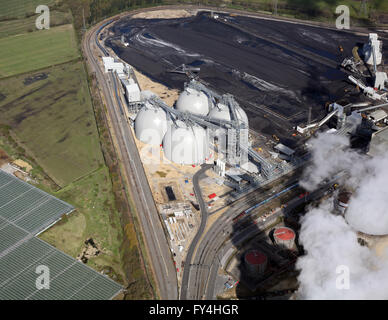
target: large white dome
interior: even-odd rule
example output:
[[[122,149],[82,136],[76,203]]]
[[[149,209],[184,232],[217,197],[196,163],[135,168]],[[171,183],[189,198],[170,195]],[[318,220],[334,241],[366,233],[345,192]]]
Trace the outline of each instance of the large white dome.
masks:
[[[231,117],[229,108],[225,105],[218,102],[217,106],[212,109],[209,113],[209,117],[216,119],[230,121]],[[241,107],[236,107],[236,112],[238,119],[248,125],[248,118],[245,112]]]
[[[237,116],[238,118],[248,126],[249,126],[249,124],[248,117],[243,109],[239,106],[236,110]]]
[[[183,112],[189,112],[194,114],[203,115],[207,115],[209,112],[209,108],[208,97],[202,91],[198,91],[194,89],[190,88],[186,88],[180,95],[177,101],[176,105],[176,109]]]
[[[219,103],[218,102],[217,106],[212,109],[209,113],[209,117],[216,119],[230,121],[231,119],[229,109],[226,105]]]
[[[209,145],[207,133],[205,129],[197,125],[189,126],[185,123],[181,121],[176,121],[176,123],[171,123],[171,124],[166,133],[163,140],[163,149],[166,158],[173,162],[186,165],[199,164],[204,163],[209,156]]]
[[[134,126],[137,139],[145,143],[153,145],[160,145],[165,134],[167,130],[167,118],[166,113],[163,109],[147,105],[138,112],[136,117]]]

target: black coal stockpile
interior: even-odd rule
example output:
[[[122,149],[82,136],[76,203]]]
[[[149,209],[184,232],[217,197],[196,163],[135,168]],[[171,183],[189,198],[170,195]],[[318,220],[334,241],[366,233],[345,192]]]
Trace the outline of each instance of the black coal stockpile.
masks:
[[[243,17],[232,17],[220,15],[219,19],[213,19],[206,13],[201,13],[196,16],[178,19],[124,19],[117,22],[111,29],[115,34],[105,42],[123,59],[151,78],[172,88],[182,89],[187,76],[169,72],[183,64],[200,68],[199,78],[220,93],[230,93],[235,96],[248,115],[251,128],[268,135],[274,134],[284,139],[289,139],[294,126],[307,121],[309,107],[312,107],[312,120],[322,118],[325,114],[325,104],[342,98],[349,99],[346,95],[350,93],[358,97],[358,93],[354,93],[354,87],[346,82],[347,75],[337,68],[344,58],[351,55],[353,47],[358,43],[366,42],[367,38],[339,31],[290,23]],[[121,35],[125,35],[125,41],[129,43],[128,48],[119,44]],[[341,45],[343,52],[339,50]]]

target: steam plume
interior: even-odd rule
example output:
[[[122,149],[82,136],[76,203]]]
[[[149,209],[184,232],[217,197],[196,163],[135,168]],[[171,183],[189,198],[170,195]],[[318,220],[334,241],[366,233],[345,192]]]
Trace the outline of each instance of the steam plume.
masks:
[[[298,278],[300,285],[298,292],[298,297],[304,299],[388,299],[388,263],[377,257],[374,252],[358,243],[356,231],[377,235],[388,234],[388,195],[386,185],[388,178],[388,155],[386,150],[382,150],[379,156],[372,158],[348,149],[349,143],[348,139],[340,136],[329,134],[321,134],[311,141],[312,163],[306,170],[301,183],[307,190],[313,191],[322,180],[333,177],[337,172],[346,170],[351,177],[341,182],[355,190],[349,204],[345,218],[331,214],[333,199],[329,199],[316,208],[310,209],[301,222],[300,242],[306,250],[306,255],[298,259],[296,266],[301,272]],[[335,285],[339,275],[336,271],[338,266],[346,266],[349,271],[349,289],[340,289]]]

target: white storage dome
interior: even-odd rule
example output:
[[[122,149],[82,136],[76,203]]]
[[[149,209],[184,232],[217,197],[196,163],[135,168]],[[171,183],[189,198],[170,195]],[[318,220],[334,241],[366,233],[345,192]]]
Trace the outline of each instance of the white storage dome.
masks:
[[[225,105],[218,102],[217,106],[212,109],[209,113],[209,117],[211,117],[217,119],[229,121],[231,120],[231,116],[229,108]],[[248,118],[245,112],[241,107],[236,107],[236,112],[238,119],[245,123],[245,124],[249,125],[248,120]]]
[[[175,163],[187,165],[198,164],[204,163],[209,156],[209,144],[206,130],[198,125],[190,126],[181,121],[176,121],[176,124],[172,123],[165,135],[163,141],[163,146],[165,157]]]
[[[209,108],[208,97],[202,91],[198,91],[194,89],[190,88],[186,88],[180,95],[177,101],[176,105],[176,109],[183,112],[189,112],[194,114],[203,115],[207,115],[209,112]]]
[[[136,117],[134,126],[136,138],[145,143],[153,145],[160,145],[165,134],[167,130],[167,118],[166,113],[163,109],[149,105],[145,105],[138,113]]]
[[[212,109],[209,114],[209,117],[216,119],[224,120],[229,121],[231,120],[229,109],[226,105],[219,103],[218,102],[217,106]]]
[[[236,110],[237,116],[238,118],[248,126],[249,126],[249,124],[248,117],[243,109],[239,106]]]

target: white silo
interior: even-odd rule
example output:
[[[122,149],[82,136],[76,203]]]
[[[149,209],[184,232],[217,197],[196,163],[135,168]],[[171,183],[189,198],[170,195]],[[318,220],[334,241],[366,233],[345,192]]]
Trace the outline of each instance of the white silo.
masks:
[[[231,119],[229,108],[225,105],[220,103],[218,103],[216,107],[212,108],[212,109],[209,113],[209,117],[216,119],[230,121]]]
[[[146,104],[138,113],[136,117],[134,126],[136,138],[145,143],[153,145],[160,145],[165,134],[167,130],[167,116],[165,111],[161,108]]]
[[[334,207],[340,214],[344,215],[348,207],[350,199],[352,195],[352,193],[348,191],[344,190],[340,192],[339,192],[335,200],[334,201]]]
[[[230,121],[231,119],[231,112],[228,106],[225,105],[221,103],[218,103],[216,107],[212,108],[212,109],[209,113],[209,117],[216,119]],[[244,123],[248,125],[249,125],[248,120],[248,118],[244,110],[239,106],[237,107],[236,108],[236,114],[238,119]]]
[[[265,271],[267,266],[267,256],[263,253],[259,251],[254,249],[255,250],[249,250],[244,256],[244,260],[246,268],[250,275],[260,275],[264,274]]]
[[[209,144],[209,139],[207,130],[202,127],[198,125],[191,127],[194,133],[196,144],[197,144],[196,149],[196,163],[201,164],[205,162],[209,157],[210,153]]]
[[[196,90],[188,87],[181,93],[176,103],[176,109],[183,112],[189,112],[194,114],[203,115],[207,115],[209,112],[209,101],[207,95],[201,91]]]
[[[163,148],[165,157],[171,161],[178,164],[187,165],[200,164],[204,163],[209,156],[209,139],[205,129],[197,125],[191,125],[179,120],[172,124],[168,129],[163,139]]]
[[[367,64],[372,65],[374,65],[374,60],[376,61],[376,65],[380,65],[382,60],[382,43],[378,38],[378,34],[374,33],[370,33],[369,35],[369,39],[368,43],[364,44],[363,49],[363,53],[365,57],[364,60]],[[374,50],[374,55],[373,53]]]
[[[248,126],[249,126],[249,122],[248,117],[244,110],[239,106],[236,108],[236,112],[237,116],[239,119],[240,120]]]
[[[274,240],[276,244],[285,248],[290,249],[294,248],[295,240],[295,233],[291,228],[285,227],[280,227],[275,229],[273,234]]]

